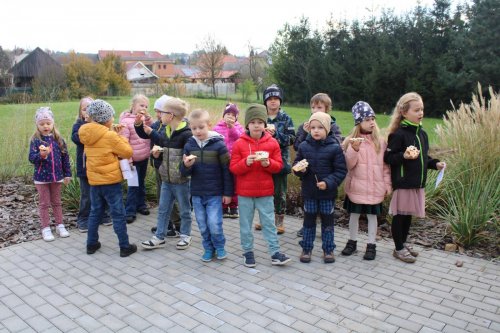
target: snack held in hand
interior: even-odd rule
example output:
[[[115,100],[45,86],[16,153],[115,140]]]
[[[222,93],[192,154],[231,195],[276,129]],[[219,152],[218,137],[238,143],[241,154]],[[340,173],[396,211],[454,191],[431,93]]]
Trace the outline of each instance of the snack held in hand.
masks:
[[[123,126],[125,125],[119,124],[112,124],[111,127],[111,129],[117,132],[118,132],[125,127]]]
[[[414,158],[418,157],[420,152],[415,146],[411,145],[407,147],[406,151],[408,155],[412,158]]]
[[[164,150],[163,148],[157,145],[154,145],[151,151],[151,152],[155,153],[153,152],[163,152]]]
[[[366,139],[361,137],[357,137],[355,138],[350,138],[349,140],[351,143],[356,142],[364,142],[365,140]]]
[[[40,151],[48,151],[49,149],[50,148],[43,145],[40,145],[39,148]]]
[[[298,162],[291,168],[295,171],[298,172],[302,171],[307,168],[309,163],[308,163],[306,159],[303,159]]]
[[[256,151],[255,154],[256,156],[255,160],[258,161],[262,160],[270,158],[269,157],[269,152],[265,151]]]
[[[270,130],[275,130],[275,125],[273,124],[267,124],[267,128]]]

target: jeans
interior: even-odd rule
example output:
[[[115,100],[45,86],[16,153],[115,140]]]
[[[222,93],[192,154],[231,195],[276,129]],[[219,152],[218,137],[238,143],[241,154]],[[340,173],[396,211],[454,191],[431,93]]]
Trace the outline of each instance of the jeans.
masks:
[[[169,218],[168,226],[168,230],[174,230],[179,229],[180,225],[181,218],[180,217],[179,208],[177,202],[175,202]],[[162,183],[161,176],[158,170],[159,169],[155,169],[156,189],[158,202],[160,201],[161,195],[161,187]]]
[[[77,227],[81,227],[88,228],[88,221],[91,207],[90,192],[90,185],[87,177],[79,177],[80,189],[80,199],[79,210],[77,218]],[[99,224],[101,224],[110,220],[109,211],[109,207],[106,205],[105,211]]]
[[[139,182],[139,186],[128,187],[125,207],[126,211],[126,216],[136,216],[136,212],[139,210],[147,207],[145,200],[146,195],[145,180],[147,169],[148,163],[148,159],[136,162],[134,160],[133,164],[137,171],[138,175]]]
[[[54,218],[57,224],[63,224],[63,217],[61,199],[61,192],[62,182],[52,182],[54,183],[38,184],[34,184],[39,194],[39,211],[42,229],[50,226],[49,208],[52,207]]]
[[[167,220],[171,213],[174,203],[174,199],[178,202],[181,218],[180,235],[190,236],[191,232],[191,222],[192,224],[191,215],[190,192],[189,182],[181,184],[173,184],[165,182],[162,182],[161,192],[158,213],[156,237],[159,239],[164,239],[165,230],[167,225]]]
[[[287,174],[273,174],[274,190],[274,209],[275,213],[281,215],[285,214],[286,206],[287,181]]]
[[[123,203],[121,183],[116,183],[118,184],[90,186],[91,209],[88,222],[87,245],[95,245],[99,239],[98,231],[99,223],[104,212],[106,203],[108,204],[113,222],[113,229],[118,238],[120,248],[127,248],[130,246],[127,231],[125,216],[125,211]]]
[[[225,245],[225,238],[222,225],[223,223],[221,206],[222,202],[222,196],[192,196],[193,205],[197,223],[202,237],[202,245],[205,250],[223,249]]]
[[[272,196],[260,197],[250,197],[238,196],[240,221],[240,235],[242,248],[245,253],[253,250],[253,246],[254,240],[252,227],[255,210],[256,208],[259,213],[260,225],[261,223],[264,238],[267,242],[270,255],[280,251],[280,249],[274,217],[274,205]]]

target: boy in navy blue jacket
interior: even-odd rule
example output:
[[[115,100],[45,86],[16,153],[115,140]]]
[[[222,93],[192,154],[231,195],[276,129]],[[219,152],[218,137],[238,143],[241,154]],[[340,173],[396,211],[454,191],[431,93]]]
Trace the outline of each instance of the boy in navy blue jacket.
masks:
[[[209,131],[210,114],[205,110],[195,110],[190,113],[188,119],[193,136],[187,142],[184,148],[183,161],[181,165],[181,174],[186,177],[191,175],[191,192],[193,205],[196,218],[202,238],[202,243],[204,250],[201,261],[210,262],[215,254],[218,260],[226,259],[225,238],[222,227],[223,219],[221,207],[222,203],[229,204],[233,193],[233,178],[229,170],[229,153],[224,142],[224,137],[216,132]]]

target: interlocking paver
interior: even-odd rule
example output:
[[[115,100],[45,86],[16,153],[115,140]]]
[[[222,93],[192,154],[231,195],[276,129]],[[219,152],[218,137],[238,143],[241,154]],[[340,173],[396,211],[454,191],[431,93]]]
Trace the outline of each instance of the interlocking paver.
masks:
[[[350,257],[337,256],[336,264],[326,265],[321,261],[321,248],[318,237],[311,264],[300,263],[298,259],[300,252],[295,234],[301,223],[299,219],[287,217],[287,232],[280,237],[281,247],[294,261],[285,267],[272,267],[261,232],[255,232],[255,249],[257,268],[247,268],[242,265],[238,221],[225,220],[226,248],[229,254],[227,260],[204,263],[200,260],[202,248],[196,224],[193,224],[193,245],[185,251],[175,250],[176,240],[168,239],[166,248],[152,251],[140,250],[129,258],[119,258],[116,237],[111,228],[100,227],[100,237],[103,247],[91,257],[85,253],[85,234],[73,232],[70,238],[56,240],[50,243],[39,241],[16,245],[0,250],[0,331],[31,332],[185,332],[394,332],[500,332],[500,266],[496,263],[423,248],[416,264],[408,265],[392,258],[392,242],[380,241],[377,245],[377,260],[370,262],[362,260],[362,251]],[[139,216],[137,222],[128,226],[131,241],[137,243],[151,237],[149,229],[155,224],[156,216],[154,211],[149,217]],[[348,230],[336,228],[337,255],[348,237]],[[454,265],[458,257],[465,263],[460,269]],[[365,244],[365,236],[360,234],[360,243]]]

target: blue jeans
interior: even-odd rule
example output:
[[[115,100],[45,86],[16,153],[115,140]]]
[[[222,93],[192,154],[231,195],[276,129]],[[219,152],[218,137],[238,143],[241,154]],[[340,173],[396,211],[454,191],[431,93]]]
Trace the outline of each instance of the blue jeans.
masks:
[[[118,184],[90,186],[91,209],[88,222],[87,245],[94,245],[99,241],[98,229],[102,214],[104,213],[106,203],[108,204],[113,222],[113,229],[118,238],[120,248],[128,248],[130,244],[127,231],[123,201],[121,183],[116,183]]]
[[[147,207],[145,200],[146,195],[145,180],[147,169],[149,159],[144,160],[136,162],[134,160],[133,164],[137,171],[138,175],[139,182],[139,186],[128,187],[125,207],[126,209],[126,216],[136,216],[136,212],[139,210]]]
[[[77,218],[77,227],[88,228],[88,221],[91,207],[90,192],[90,185],[87,177],[79,177],[80,189],[80,199],[79,210]],[[104,223],[110,220],[109,209],[106,204],[106,207],[104,213],[100,222],[100,224]]]
[[[241,246],[245,253],[253,250],[253,246],[254,240],[252,227],[255,210],[256,208],[259,213],[260,225],[261,223],[264,238],[267,242],[270,255],[280,251],[280,249],[274,217],[274,207],[273,196],[259,197],[250,197],[238,196],[239,213]]]
[[[191,222],[192,224],[191,215],[190,192],[189,182],[181,184],[173,184],[165,182],[162,182],[160,199],[158,213],[156,237],[159,239],[164,239],[164,235],[166,228],[175,200],[178,202],[181,220],[180,233],[182,235],[189,236],[191,233]]]
[[[192,196],[192,200],[197,223],[202,237],[202,245],[205,250],[223,249],[225,245],[225,237],[223,233],[223,228],[222,226],[223,222],[221,205],[222,205],[222,196]]]

